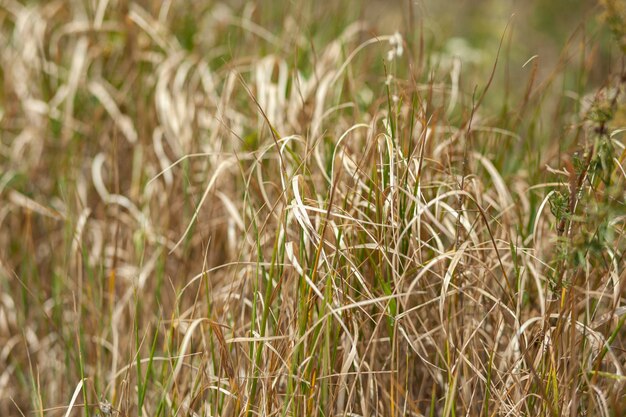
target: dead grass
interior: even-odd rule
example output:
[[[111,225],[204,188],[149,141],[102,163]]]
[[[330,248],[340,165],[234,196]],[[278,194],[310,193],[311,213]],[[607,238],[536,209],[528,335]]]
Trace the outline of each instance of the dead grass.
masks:
[[[352,1],[323,13],[312,3],[291,3],[283,9],[248,3],[238,6],[209,2],[50,1],[27,5],[5,0],[0,2],[0,285],[0,415],[318,416],[619,416],[626,412],[625,382],[626,261],[624,59],[613,56],[610,70],[602,51],[611,49],[602,29],[577,30],[555,62],[511,59],[511,27],[501,34],[501,48],[487,51],[489,63],[468,66],[480,77],[464,79],[464,60],[429,43],[418,10],[389,9],[408,20],[409,36],[380,31],[371,20],[358,20]],[[514,66],[515,82],[502,81],[502,70]]]

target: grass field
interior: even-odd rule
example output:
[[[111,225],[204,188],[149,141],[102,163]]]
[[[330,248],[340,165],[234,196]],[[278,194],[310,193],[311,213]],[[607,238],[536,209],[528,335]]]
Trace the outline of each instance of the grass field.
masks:
[[[626,414],[626,6],[622,0],[445,1],[256,1],[0,0],[0,416],[447,416],[621,416]]]

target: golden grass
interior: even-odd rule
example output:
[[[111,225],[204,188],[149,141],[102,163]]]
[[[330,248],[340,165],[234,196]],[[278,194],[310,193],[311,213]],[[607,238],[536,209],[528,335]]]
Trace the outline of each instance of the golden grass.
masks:
[[[618,416],[626,412],[625,382],[626,261],[624,58],[607,58],[608,41],[602,27],[574,33],[555,62],[510,58],[511,28],[500,34],[486,65],[467,65],[480,76],[466,80],[463,58],[431,44],[416,10],[392,7],[387,11],[410,20],[405,30],[382,32],[369,20],[356,20],[355,2],[329,6],[327,15],[308,2],[269,7],[252,3],[236,6],[218,2],[149,2],[55,0],[27,5],[6,0],[0,2],[0,288],[0,415],[317,416]],[[516,87],[502,81],[502,70],[512,65]]]

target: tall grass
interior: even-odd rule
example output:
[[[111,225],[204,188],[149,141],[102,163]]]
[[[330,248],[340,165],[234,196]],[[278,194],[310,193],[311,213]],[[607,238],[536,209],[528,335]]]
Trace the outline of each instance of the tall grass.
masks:
[[[465,39],[441,40],[435,32],[439,9],[421,3],[343,2],[322,7],[314,2],[271,3],[78,1],[20,2],[0,1],[0,393],[0,415],[173,416],[528,416],[618,416],[625,413],[626,228],[626,118],[624,40],[626,12],[619,1],[604,0],[563,39],[561,55],[527,54],[533,35],[516,33],[516,17],[500,19],[485,43]],[[530,4],[520,6],[522,19],[535,12]]]

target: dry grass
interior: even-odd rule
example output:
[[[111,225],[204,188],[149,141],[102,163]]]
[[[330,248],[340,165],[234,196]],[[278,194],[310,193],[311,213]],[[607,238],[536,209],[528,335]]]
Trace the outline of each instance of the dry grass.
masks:
[[[487,64],[468,65],[479,78],[465,78],[461,59],[433,45],[417,10],[389,9],[405,19],[404,36],[378,30],[374,21],[358,19],[351,1],[320,13],[314,3],[290,3],[283,8],[209,2],[148,2],[55,0],[28,5],[0,0],[0,300],[0,415],[295,416],[619,416],[626,412],[626,333],[625,132],[626,121],[624,60],[600,28],[576,31],[554,62],[511,58],[511,27],[488,52]],[[619,39],[625,20],[617,2],[606,1],[605,19]],[[504,68],[512,67],[513,80],[501,81]]]

